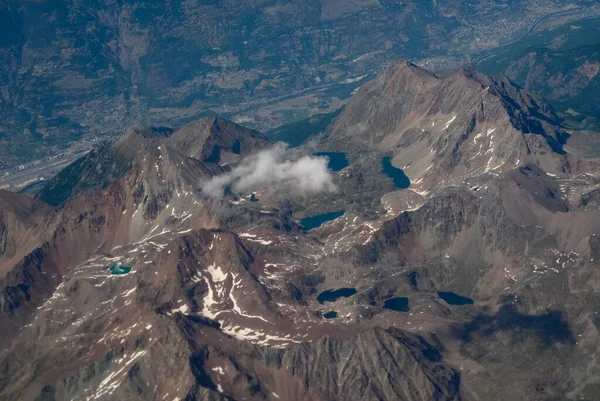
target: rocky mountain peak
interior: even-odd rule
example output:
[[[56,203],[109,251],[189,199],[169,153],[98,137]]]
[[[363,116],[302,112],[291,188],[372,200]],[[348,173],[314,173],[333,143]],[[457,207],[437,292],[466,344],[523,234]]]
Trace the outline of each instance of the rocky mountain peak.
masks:
[[[106,188],[109,184],[122,177],[137,164],[142,163],[158,164],[161,154],[171,154],[170,161],[178,158],[189,159],[184,163],[205,164],[199,170],[206,174],[220,169],[206,165],[222,165],[234,162],[253,151],[268,146],[269,140],[256,131],[243,127],[225,119],[210,117],[189,123],[176,131],[164,127],[147,129],[129,128],[118,138],[106,142],[69,166],[47,183],[37,197],[53,205],[59,205],[85,191],[95,189]],[[148,172],[156,167],[144,169]],[[178,152],[179,156],[173,154]]]
[[[157,138],[159,139],[168,137],[174,133],[173,129],[166,127],[151,127],[147,128],[131,128],[127,130],[124,136],[130,135],[134,136],[137,135],[147,139]]]
[[[411,182],[420,183],[412,190],[425,193],[439,182],[451,182],[457,177],[473,177],[483,174],[496,174],[513,168],[526,160],[533,160],[549,171],[559,171],[564,164],[562,146],[567,135],[560,127],[560,121],[548,105],[514,85],[505,76],[490,77],[466,65],[448,78],[440,79],[405,60],[390,64],[385,73],[363,85],[331,127],[329,138],[334,147],[346,141],[355,144],[358,149],[392,153],[394,166],[404,169]]]
[[[243,127],[228,120],[216,117],[208,117],[187,124],[179,129],[166,141],[167,145],[186,155],[202,161],[217,163],[227,163],[268,145],[270,141],[257,131]]]
[[[410,116],[414,108],[418,106],[421,96],[439,83],[438,79],[430,73],[406,61],[399,61],[391,64],[384,73],[366,84],[350,100],[332,128],[332,137],[341,136],[348,137],[358,144],[365,144],[376,145],[393,132]]]
[[[385,78],[383,80],[389,85],[400,82],[405,83],[412,81],[429,81],[433,82],[438,79],[434,74],[406,60],[398,60],[390,62],[384,74]]]

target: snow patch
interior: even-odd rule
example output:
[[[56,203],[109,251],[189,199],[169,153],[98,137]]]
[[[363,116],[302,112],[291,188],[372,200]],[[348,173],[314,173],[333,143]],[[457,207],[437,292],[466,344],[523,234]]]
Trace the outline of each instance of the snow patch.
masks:
[[[444,130],[448,129],[450,125],[457,117],[456,115],[452,115],[454,116],[448,121],[443,129]]]
[[[221,268],[222,267],[217,266],[214,264],[210,265],[209,265],[207,269],[212,278],[213,282],[215,283],[219,282],[219,283],[224,281],[227,277],[227,273],[224,272]]]
[[[186,314],[189,310],[189,308],[187,304],[184,304],[178,308],[174,309],[171,310],[172,313],[179,312],[183,314]]]

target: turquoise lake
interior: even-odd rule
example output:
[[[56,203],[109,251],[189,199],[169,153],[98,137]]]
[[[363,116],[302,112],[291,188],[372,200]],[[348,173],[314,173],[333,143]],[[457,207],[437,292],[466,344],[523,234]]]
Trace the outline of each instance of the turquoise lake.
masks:
[[[116,275],[123,275],[129,273],[132,269],[131,267],[125,266],[121,264],[115,264],[110,267],[110,270],[111,274]]]

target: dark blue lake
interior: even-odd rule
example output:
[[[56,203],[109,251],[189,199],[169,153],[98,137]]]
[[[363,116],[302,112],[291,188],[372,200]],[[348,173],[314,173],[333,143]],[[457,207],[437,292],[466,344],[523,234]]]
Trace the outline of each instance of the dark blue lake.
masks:
[[[386,300],[383,307],[390,310],[402,312],[408,312],[409,310],[409,303],[408,298],[404,297],[394,297],[396,298],[391,298]]]
[[[344,215],[345,211],[341,209],[341,211],[325,213],[326,214],[317,215],[301,219],[300,224],[308,230],[316,228],[328,221],[334,220]]]
[[[325,156],[329,158],[328,167],[330,169],[333,171],[339,171],[348,166],[349,164],[346,158],[345,153],[341,152],[318,152],[312,154],[315,156]]]
[[[121,264],[115,264],[110,267],[110,270],[111,274],[116,275],[122,275],[126,274],[130,272],[132,268]]]
[[[250,198],[250,202],[259,202],[259,199],[255,196],[254,192],[253,194],[251,194]]]
[[[322,304],[326,302],[334,302],[339,299],[349,297],[357,293],[357,290],[354,288],[341,288],[334,290],[328,290],[324,291],[317,296],[317,301]]]
[[[474,304],[474,301],[470,298],[462,296],[459,295],[452,292],[438,292],[438,296],[444,300],[444,301],[450,305],[463,305]]]
[[[323,315],[325,319],[332,319],[337,318],[337,312],[333,311],[329,311],[331,312],[328,312]]]
[[[402,170],[397,168],[392,165],[390,156],[382,157],[382,169],[383,173],[393,179],[395,187],[401,189],[408,188],[410,185],[410,181],[409,179]]]

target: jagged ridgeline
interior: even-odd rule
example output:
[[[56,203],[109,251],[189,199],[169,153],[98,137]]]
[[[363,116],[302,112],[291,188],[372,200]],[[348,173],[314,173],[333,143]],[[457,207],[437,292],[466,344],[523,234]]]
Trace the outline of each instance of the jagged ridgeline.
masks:
[[[268,140],[258,132],[244,128],[229,121],[218,118],[206,118],[182,127],[176,131],[168,128],[129,129],[116,140],[108,141],[64,169],[41,190],[38,197],[52,205],[58,205],[86,191],[105,188],[111,183],[124,176],[135,164],[156,154],[160,145],[183,158],[193,158],[202,163],[217,164],[238,159],[266,146]]]
[[[598,337],[600,298],[596,297],[600,257],[600,179],[598,162],[569,153],[569,132],[549,106],[501,77],[490,77],[467,67],[444,79],[401,60],[361,88],[327,127],[293,150],[277,147],[260,133],[219,118],[202,119],[179,128],[128,129],[121,137],[104,143],[48,181],[36,199],[0,190],[0,400],[207,400],[474,401],[595,399],[598,392]],[[314,183],[298,182],[297,188],[279,188],[277,180],[258,179],[235,188],[230,177],[283,176],[304,177],[322,167],[329,190],[293,192]],[[203,194],[207,182],[225,188],[217,198]]]

